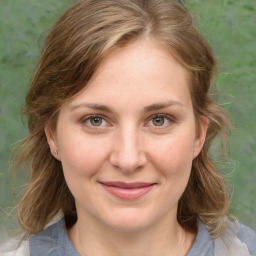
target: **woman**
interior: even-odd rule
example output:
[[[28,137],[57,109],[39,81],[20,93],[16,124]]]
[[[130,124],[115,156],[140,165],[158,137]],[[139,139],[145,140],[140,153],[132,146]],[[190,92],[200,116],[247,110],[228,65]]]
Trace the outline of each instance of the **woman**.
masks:
[[[217,134],[221,134],[224,146],[229,124],[227,115],[210,95],[211,84],[217,70],[215,58],[209,46],[197,30],[189,13],[179,2],[168,0],[84,0],[77,3],[64,13],[52,29],[47,39],[26,99],[25,113],[28,117],[29,135],[21,144],[17,167],[25,164],[31,166],[31,180],[18,206],[18,219],[21,227],[25,232],[23,243],[17,251],[23,255],[49,256],[60,255],[139,255],[174,255],[185,256],[200,255],[211,256],[234,255],[244,256],[256,254],[256,235],[254,231],[232,220],[228,213],[229,202],[224,182],[209,156],[210,145]],[[53,221],[57,216],[61,216],[57,222]]]

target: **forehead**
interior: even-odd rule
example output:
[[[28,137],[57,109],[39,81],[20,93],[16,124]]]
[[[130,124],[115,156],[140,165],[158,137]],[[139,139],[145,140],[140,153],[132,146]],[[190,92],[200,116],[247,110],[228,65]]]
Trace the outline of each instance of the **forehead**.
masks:
[[[157,102],[172,100],[181,102],[186,105],[191,105],[190,93],[188,79],[188,75],[186,71],[166,49],[148,40],[144,40],[135,42],[114,51],[105,58],[95,73],[92,78],[79,95],[72,99],[71,104],[77,104],[82,101],[98,101],[102,103],[109,100],[112,105],[116,103],[131,104],[132,101],[138,105],[153,104]]]

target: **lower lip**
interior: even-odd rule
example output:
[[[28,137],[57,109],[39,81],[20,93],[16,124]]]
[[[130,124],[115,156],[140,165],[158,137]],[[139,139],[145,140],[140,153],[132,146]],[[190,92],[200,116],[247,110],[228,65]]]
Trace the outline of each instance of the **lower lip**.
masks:
[[[126,199],[130,200],[137,199],[145,195],[146,194],[153,188],[154,184],[145,187],[135,188],[129,189],[117,187],[112,186],[108,186],[101,183],[102,186],[111,194],[118,198],[122,199]]]

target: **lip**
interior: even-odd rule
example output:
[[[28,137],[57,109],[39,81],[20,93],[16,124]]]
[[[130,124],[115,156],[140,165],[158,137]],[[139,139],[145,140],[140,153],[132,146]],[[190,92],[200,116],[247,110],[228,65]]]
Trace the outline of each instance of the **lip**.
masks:
[[[137,199],[143,196],[149,192],[153,187],[156,183],[137,182],[131,183],[127,183],[118,181],[116,182],[100,182],[100,183],[106,191],[107,191],[111,194],[120,199],[132,200]]]

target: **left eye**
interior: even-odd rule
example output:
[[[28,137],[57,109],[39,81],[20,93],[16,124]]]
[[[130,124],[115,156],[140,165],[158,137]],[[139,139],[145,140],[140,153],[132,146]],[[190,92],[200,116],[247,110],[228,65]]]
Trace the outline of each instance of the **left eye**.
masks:
[[[102,116],[96,115],[92,115],[94,116],[89,116],[83,119],[83,123],[87,126],[92,127],[98,127],[107,126],[107,122]]]
[[[148,126],[160,127],[164,127],[169,126],[171,122],[171,118],[165,115],[155,115],[157,116],[153,116],[148,123]]]

